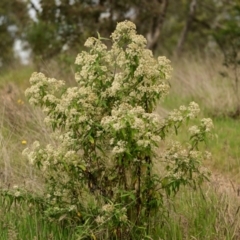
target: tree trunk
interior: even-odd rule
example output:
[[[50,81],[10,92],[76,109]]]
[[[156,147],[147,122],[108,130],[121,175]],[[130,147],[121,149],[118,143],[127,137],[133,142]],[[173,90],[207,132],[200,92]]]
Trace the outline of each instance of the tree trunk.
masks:
[[[183,29],[177,45],[176,54],[179,57],[181,55],[183,48],[184,42],[186,41],[187,35],[191,27],[192,22],[193,22],[196,11],[197,4],[197,0],[192,0],[190,4],[188,16],[186,22],[186,23]]]
[[[160,6],[160,12],[159,16],[154,16],[152,20],[152,24],[150,32],[148,32],[147,37],[148,45],[147,43],[147,48],[154,50],[156,49],[161,32],[162,27],[164,22],[167,9],[168,5],[168,0],[158,0],[158,2]]]

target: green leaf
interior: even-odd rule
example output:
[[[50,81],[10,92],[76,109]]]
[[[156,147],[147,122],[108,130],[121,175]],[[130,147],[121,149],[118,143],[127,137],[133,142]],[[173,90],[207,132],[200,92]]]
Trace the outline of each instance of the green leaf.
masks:
[[[175,125],[174,124],[175,134],[178,135],[178,127]]]
[[[84,171],[86,171],[86,167],[83,165],[78,165],[78,167],[82,169]]]
[[[105,38],[100,36],[99,32],[97,32],[98,39],[101,40],[111,40],[109,38]]]
[[[94,139],[90,134],[89,138],[89,142],[92,144],[94,144],[95,140],[94,142]]]
[[[163,178],[161,182],[163,187],[165,188],[169,183],[169,179],[166,177],[164,178]]]

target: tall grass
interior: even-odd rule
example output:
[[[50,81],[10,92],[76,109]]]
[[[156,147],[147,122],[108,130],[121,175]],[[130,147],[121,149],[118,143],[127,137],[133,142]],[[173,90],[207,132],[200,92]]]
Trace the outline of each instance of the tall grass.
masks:
[[[12,84],[12,89],[9,93],[6,88],[0,89],[1,94],[0,96],[2,104],[0,107],[0,169],[3,169],[0,172],[0,186],[6,186],[21,185],[32,189],[39,190],[40,186],[39,182],[41,182],[36,172],[22,156],[22,151],[35,140],[39,140],[47,142],[50,141],[49,136],[49,129],[44,125],[43,118],[43,114],[37,109],[32,109],[26,102],[22,90],[17,87],[17,85]]]
[[[236,239],[240,238],[238,225],[240,219],[237,213],[236,214],[237,209],[230,197],[222,193],[217,192],[211,187],[204,186],[204,195],[200,192],[195,192],[188,189],[185,189],[175,197],[172,203],[174,207],[169,218],[168,224],[163,227],[159,232],[159,235],[164,239],[171,239],[175,240],[186,239],[211,240],[216,239]]]
[[[23,202],[19,203],[15,203],[11,204],[8,199],[0,197],[0,207],[1,205],[0,212],[1,216],[0,225],[0,239],[3,240],[47,240],[45,239],[73,240],[72,235],[71,229],[65,229],[55,223],[51,223],[43,218],[41,213],[36,210],[34,204],[28,204]]]
[[[207,57],[203,58],[189,57],[188,58],[184,58],[173,61],[173,75],[171,80],[171,84],[172,88],[170,94],[167,98],[167,104],[176,106],[183,101],[195,100],[209,115],[214,116],[225,116],[229,114],[234,111],[237,105],[235,93],[232,84],[232,79],[223,76],[222,72],[226,70],[222,64],[222,57],[217,57],[213,58]]]
[[[238,207],[234,203],[236,199],[216,191],[211,187],[203,187],[204,195],[199,191],[193,191],[186,188],[174,197],[167,199],[168,203],[168,208],[169,214],[167,218],[163,218],[159,212],[159,217],[155,222],[155,227],[156,231],[154,239],[162,239],[181,240],[185,239],[212,240],[226,239],[227,240],[237,240],[240,236]],[[11,207],[7,201],[1,197],[0,200],[0,211],[1,215],[0,226],[0,240],[13,240],[18,239],[25,240],[34,239],[43,240],[47,239],[72,240],[79,239],[74,229],[68,228],[63,228],[59,225],[48,221],[42,217],[41,212],[36,211],[34,204],[30,205],[23,202],[20,204],[12,204]]]

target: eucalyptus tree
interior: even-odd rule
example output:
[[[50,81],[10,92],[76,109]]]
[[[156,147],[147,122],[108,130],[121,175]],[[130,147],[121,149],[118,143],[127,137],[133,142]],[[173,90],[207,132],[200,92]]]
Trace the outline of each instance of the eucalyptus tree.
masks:
[[[1,38],[0,45],[0,68],[2,68],[8,66],[14,58],[14,52],[13,47],[16,39],[20,39],[24,37],[24,26],[26,26],[26,24],[29,18],[28,19],[27,5],[25,1],[17,0],[1,0],[0,3],[0,40]]]

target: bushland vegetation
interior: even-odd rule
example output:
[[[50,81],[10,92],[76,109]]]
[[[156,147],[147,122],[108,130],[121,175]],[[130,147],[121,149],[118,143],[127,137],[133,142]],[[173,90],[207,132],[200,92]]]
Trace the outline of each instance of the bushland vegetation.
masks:
[[[0,94],[1,103],[0,116],[0,178],[1,182],[0,211],[2,218],[0,222],[0,239],[239,239],[238,189],[239,179],[239,21],[239,3],[235,1],[180,1],[176,2],[156,1],[149,3],[145,1],[106,1],[92,2],[42,1],[37,4],[33,1],[3,1],[0,11],[2,44],[0,48],[8,50],[1,55]],[[14,55],[13,46],[19,40],[23,47],[32,51],[26,66]],[[29,15],[28,10],[36,13],[34,18]]]

